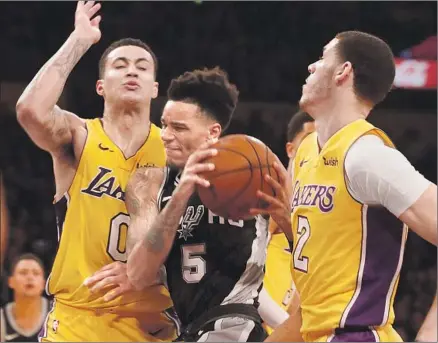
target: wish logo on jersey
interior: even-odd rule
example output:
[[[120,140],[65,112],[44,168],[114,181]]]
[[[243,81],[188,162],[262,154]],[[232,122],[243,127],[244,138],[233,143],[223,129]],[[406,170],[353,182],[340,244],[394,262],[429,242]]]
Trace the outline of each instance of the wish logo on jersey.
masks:
[[[99,167],[99,171],[89,184],[87,188],[80,190],[84,193],[88,194],[92,196],[101,198],[104,194],[118,200],[125,201],[125,192],[122,190],[120,185],[114,185],[116,179],[114,176],[110,176],[113,170],[102,167]]]
[[[314,185],[316,184],[300,186],[299,181],[296,181],[294,188],[292,200],[292,213],[297,206],[303,206],[318,207],[320,211],[325,213],[329,212],[333,209],[334,205],[334,194],[336,190],[336,186]]]

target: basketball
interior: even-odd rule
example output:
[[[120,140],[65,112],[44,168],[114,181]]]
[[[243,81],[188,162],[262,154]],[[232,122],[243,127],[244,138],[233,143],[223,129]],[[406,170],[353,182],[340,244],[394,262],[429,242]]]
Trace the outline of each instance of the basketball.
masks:
[[[235,134],[226,136],[218,140],[212,147],[218,149],[218,154],[205,160],[205,162],[209,162],[215,164],[215,170],[204,172],[199,175],[210,182],[209,188],[198,186],[197,189],[200,198],[204,205],[217,215],[234,220],[247,219],[251,217],[249,213],[249,208],[266,208],[268,204],[258,198],[256,194],[258,189],[270,195],[275,196],[275,190],[263,179],[266,173],[278,181],[279,179],[277,172],[273,167],[273,162],[281,163],[276,155],[261,141],[253,137],[241,134]]]

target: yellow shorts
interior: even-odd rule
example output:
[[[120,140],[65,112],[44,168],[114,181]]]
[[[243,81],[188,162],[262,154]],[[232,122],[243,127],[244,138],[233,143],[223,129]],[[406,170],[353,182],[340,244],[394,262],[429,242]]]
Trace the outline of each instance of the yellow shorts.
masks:
[[[174,321],[170,319],[168,315],[164,313],[134,313],[136,314],[110,312],[110,310],[96,310],[77,308],[62,304],[58,301],[55,301],[44,323],[44,326],[41,331],[39,341],[44,342],[139,342],[150,342],[171,341],[176,338],[176,331]]]
[[[387,326],[380,327],[366,331],[342,332],[338,332],[329,334],[325,333],[303,333],[304,341],[309,342],[404,342],[400,336],[391,325],[385,325]]]

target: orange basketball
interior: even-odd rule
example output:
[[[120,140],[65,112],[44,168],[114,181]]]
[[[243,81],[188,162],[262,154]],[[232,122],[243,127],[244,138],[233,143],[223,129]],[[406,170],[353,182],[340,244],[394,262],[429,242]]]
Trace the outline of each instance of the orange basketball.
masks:
[[[250,218],[249,211],[250,208],[264,208],[268,205],[259,199],[256,195],[257,190],[261,190],[267,194],[275,196],[275,190],[263,179],[266,173],[278,181],[279,179],[277,172],[273,167],[273,162],[281,163],[276,155],[261,141],[253,137],[241,134],[226,136],[220,139],[212,147],[218,149],[218,154],[204,161],[210,162],[215,164],[215,170],[205,172],[200,175],[210,182],[210,187],[207,188],[198,186],[197,191],[204,205],[217,215],[234,220]]]

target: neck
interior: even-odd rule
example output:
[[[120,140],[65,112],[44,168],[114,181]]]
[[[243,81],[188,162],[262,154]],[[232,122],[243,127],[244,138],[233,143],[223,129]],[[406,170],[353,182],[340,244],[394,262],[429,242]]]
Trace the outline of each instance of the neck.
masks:
[[[366,119],[371,109],[371,107],[354,99],[354,100],[348,102],[344,101],[335,101],[331,104],[325,104],[319,109],[312,110],[312,115],[315,119],[315,127],[317,134],[319,146],[322,148],[331,137],[338,131],[349,124],[359,119]]]
[[[142,108],[121,108],[117,106],[113,106],[109,104],[105,104],[105,107],[102,121],[105,132],[111,139],[115,143],[123,150],[128,150],[132,149],[137,150],[146,139],[149,134],[150,120],[150,106],[145,106]]]
[[[15,318],[20,318],[35,317],[40,316],[41,312],[42,302],[43,301],[41,296],[33,297],[31,298],[27,297],[15,296],[14,299],[15,304],[13,311]]]

